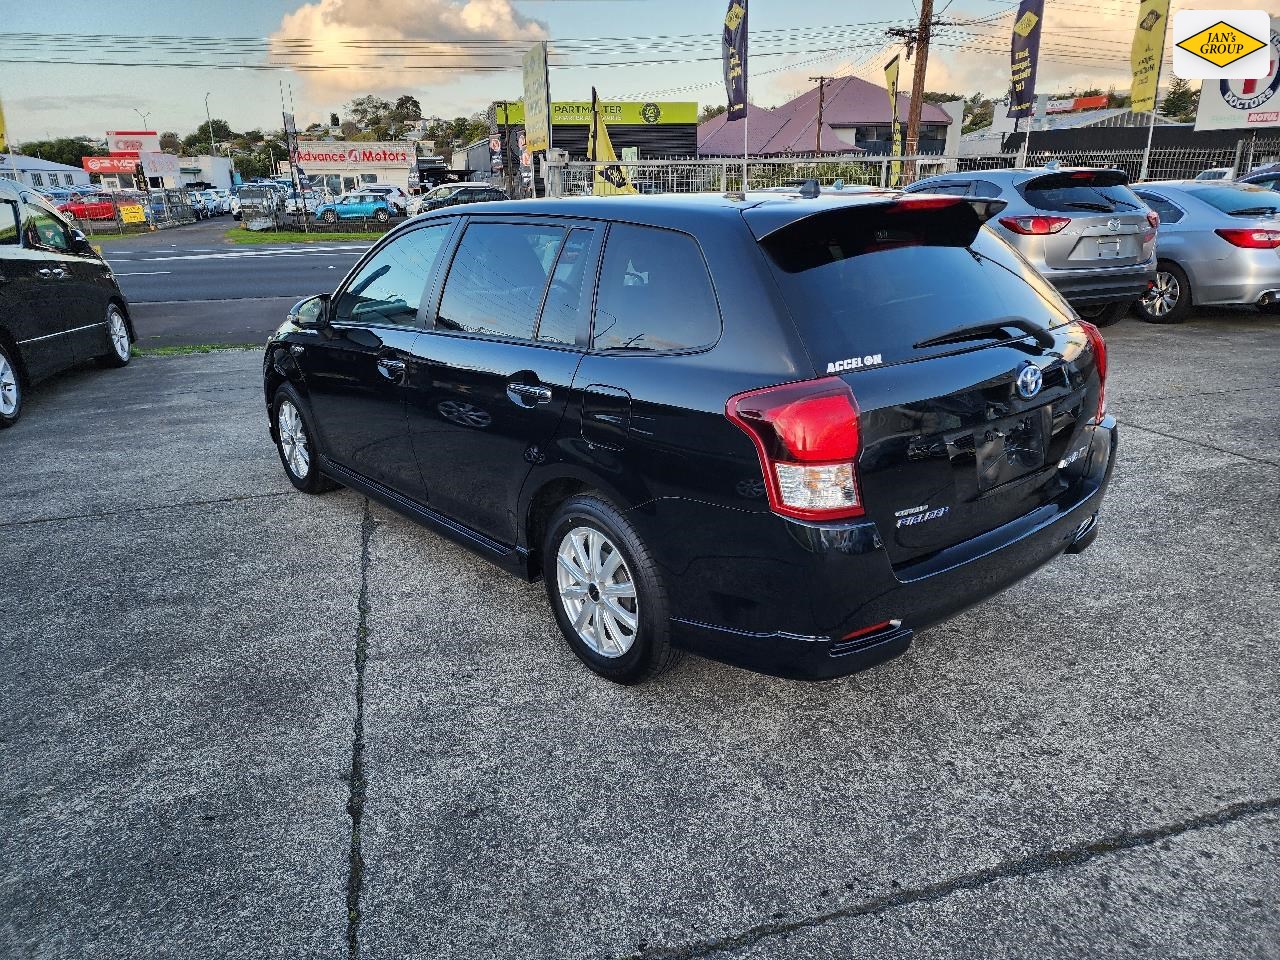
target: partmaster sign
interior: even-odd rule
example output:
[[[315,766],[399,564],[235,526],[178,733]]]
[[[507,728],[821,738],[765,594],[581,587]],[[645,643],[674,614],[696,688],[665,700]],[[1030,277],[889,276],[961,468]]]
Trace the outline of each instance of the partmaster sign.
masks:
[[[1172,67],[1175,75],[1184,79],[1248,79],[1260,77],[1268,67],[1268,38],[1271,32],[1270,18],[1266,10],[1180,10],[1174,15],[1172,27],[1173,53]]]
[[[407,168],[412,159],[408,148],[404,143],[350,142],[303,142],[298,143],[297,163],[309,170],[348,170],[354,168],[400,166]]]
[[[1202,81],[1200,101],[1195,124],[1195,130],[1280,128],[1280,29],[1271,30],[1268,60],[1265,75],[1243,79],[1209,79]]]

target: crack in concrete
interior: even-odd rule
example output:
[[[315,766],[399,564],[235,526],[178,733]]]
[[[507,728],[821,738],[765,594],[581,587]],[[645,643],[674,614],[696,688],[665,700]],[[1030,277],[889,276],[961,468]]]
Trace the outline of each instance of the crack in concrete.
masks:
[[[1145,830],[1114,835],[1101,840],[1031,855],[915,889],[901,891],[862,903],[791,921],[779,921],[758,925],[741,932],[679,947],[644,947],[637,953],[629,955],[624,960],[692,960],[747,947],[772,937],[821,926],[835,920],[875,916],[904,906],[940,901],[958,891],[977,889],[1002,880],[1020,878],[1079,866],[1112,853],[1149,846],[1193,831],[1226,825],[1236,821],[1280,810],[1280,797],[1264,800],[1240,802],[1203,815]]]
[[[1146,432],[1169,439],[1214,450],[1256,464],[1273,467],[1280,467],[1280,462],[1250,456],[1237,451],[1215,445],[1202,440],[1192,439],[1168,433],[1127,421],[1116,420],[1124,427]]]
[[[262,494],[246,494],[202,500],[183,501],[166,504],[159,504],[116,511],[47,517],[40,517],[21,520],[0,522],[0,528],[82,520],[101,519],[201,506],[265,499],[291,495],[295,492],[288,490]]]
[[[370,501],[365,498],[362,521],[361,580],[358,602],[358,618],[354,656],[355,684],[355,716],[353,726],[352,752],[347,809],[351,822],[349,846],[349,869],[346,892],[348,957],[353,960],[360,956],[359,932],[364,871],[361,830],[366,790],[364,771],[364,674],[367,656],[368,638],[370,549],[375,522],[372,515]]]
[[[1280,383],[1265,383],[1240,388],[1184,393],[1156,396],[1146,396],[1135,398],[1108,395],[1109,402],[1114,401],[1115,405],[1122,406],[1128,406],[1188,398],[1229,395],[1273,390],[1280,389]]]

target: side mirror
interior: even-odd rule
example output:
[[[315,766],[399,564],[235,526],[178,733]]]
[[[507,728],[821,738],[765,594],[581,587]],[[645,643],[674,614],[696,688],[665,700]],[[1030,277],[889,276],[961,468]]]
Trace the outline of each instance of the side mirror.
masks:
[[[303,299],[294,305],[289,311],[288,320],[300,328],[316,330],[326,328],[329,324],[328,316],[331,294],[325,293]]]
[[[93,247],[85,235],[81,230],[72,228],[71,233],[71,248],[73,252],[81,254],[94,253]]]

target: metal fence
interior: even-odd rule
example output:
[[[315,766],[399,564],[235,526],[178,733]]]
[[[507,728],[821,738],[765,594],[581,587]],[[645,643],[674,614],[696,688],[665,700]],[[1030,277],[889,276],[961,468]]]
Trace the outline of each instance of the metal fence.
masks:
[[[142,233],[195,222],[196,215],[187,198],[185,191],[179,189],[157,190],[151,191],[147,197],[126,194],[112,197],[110,202],[93,202],[82,207],[83,216],[70,216],[74,225],[87,235]]]
[[[1217,167],[1231,168],[1235,175],[1280,158],[1280,140],[1247,139],[1227,148],[1165,148],[1125,150],[1031,151],[1024,159],[1015,153],[950,157],[933,155],[893,158],[884,155],[841,157],[748,158],[746,165],[747,189],[756,190],[794,185],[810,178],[828,186],[841,182],[847,185],[902,186],[938,174],[1008,168],[1020,165],[1042,166],[1054,159],[1061,165],[1120,168],[1134,181],[1193,178],[1204,170]],[[728,192],[742,190],[744,162],[741,158],[654,160],[620,164],[640,193]],[[591,194],[595,168],[612,165],[582,161],[545,164],[548,195],[557,197]]]

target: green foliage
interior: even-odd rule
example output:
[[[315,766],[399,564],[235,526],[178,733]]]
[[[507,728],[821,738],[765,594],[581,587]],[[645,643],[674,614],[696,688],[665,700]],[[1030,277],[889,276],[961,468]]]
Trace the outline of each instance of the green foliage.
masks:
[[[1186,80],[1175,76],[1171,82],[1165,97],[1159,108],[1160,115],[1182,122],[1190,122],[1194,120],[1199,105],[1200,91],[1192,88]]]
[[[15,147],[16,152],[29,156],[77,167],[81,167],[81,159],[86,156],[105,156],[106,151],[94,145],[87,136],[76,138],[59,138],[50,140],[30,141]]]
[[[703,107],[698,119],[700,123],[718,116],[727,112],[727,106],[723,104],[715,105],[708,104]]]
[[[967,101],[968,99],[963,94],[944,92],[931,92],[927,91],[923,93],[921,98],[924,103],[935,104],[941,104],[961,100]]]

